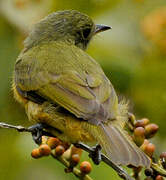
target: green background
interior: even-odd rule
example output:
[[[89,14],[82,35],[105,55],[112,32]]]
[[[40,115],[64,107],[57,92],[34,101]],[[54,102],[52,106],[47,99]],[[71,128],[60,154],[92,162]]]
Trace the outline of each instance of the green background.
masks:
[[[124,97],[130,101],[130,110],[136,114],[137,118],[147,117],[153,122],[158,124],[160,128],[158,135],[152,140],[156,145],[156,155],[166,149],[165,133],[166,125],[165,121],[166,115],[166,4],[165,0],[71,0],[14,0],[0,0],[0,121],[20,125],[27,126],[31,125],[26,116],[22,107],[14,100],[11,88],[11,82],[14,64],[19,53],[23,46],[23,41],[32,25],[47,14],[54,11],[66,9],[75,9],[85,13],[92,17],[96,23],[106,24],[112,26],[112,30],[98,35],[92,40],[88,49],[88,53],[101,64],[106,74],[113,84],[120,98]],[[64,167],[51,157],[35,160],[31,158],[30,154],[32,150],[36,146],[33,142],[30,134],[24,133],[20,134],[14,130],[0,129],[0,180],[33,180],[37,179],[44,180],[67,180],[76,179],[73,175],[64,173]],[[94,166],[91,175],[95,180],[108,179],[115,180],[119,179],[115,172],[109,167],[102,163],[100,166]],[[83,154],[83,159],[88,159],[87,154]]]

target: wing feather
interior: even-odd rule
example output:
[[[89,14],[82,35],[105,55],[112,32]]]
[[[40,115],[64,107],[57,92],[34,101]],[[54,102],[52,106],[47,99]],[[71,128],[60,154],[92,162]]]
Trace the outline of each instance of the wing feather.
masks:
[[[69,48],[69,47],[63,48],[65,47],[58,44],[55,49],[54,45],[47,47],[39,47],[41,48],[34,47],[34,49],[28,51],[21,55],[16,63],[15,68],[15,82],[18,87],[24,91],[33,91],[33,90],[41,96],[47,99],[53,103],[60,105],[78,117],[87,120],[92,120],[93,123],[97,124],[98,121],[106,121],[110,117],[115,116],[116,108],[114,112],[110,112],[112,106],[117,107],[117,97],[113,88],[113,87],[98,64],[82,50],[74,46]],[[72,61],[69,59],[72,58]]]

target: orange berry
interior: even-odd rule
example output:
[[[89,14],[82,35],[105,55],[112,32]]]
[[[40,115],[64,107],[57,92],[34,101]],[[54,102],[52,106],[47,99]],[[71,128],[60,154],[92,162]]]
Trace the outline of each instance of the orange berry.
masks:
[[[75,166],[79,163],[80,159],[80,158],[79,154],[73,154],[71,157],[71,162],[70,160],[71,166]]]
[[[136,127],[138,128],[134,129],[134,135],[137,136],[144,136],[145,133],[145,129],[142,127]]]
[[[166,161],[166,152],[162,152],[160,155],[160,158],[164,158]]]
[[[46,156],[50,155],[51,151],[51,149],[47,144],[43,144],[39,146],[39,151],[42,156]]]
[[[161,175],[157,175],[155,179],[156,180],[164,180],[164,179]]]
[[[134,140],[137,145],[137,146],[141,146],[144,141],[145,137],[145,129],[142,127],[136,127],[138,128],[134,129]]]
[[[144,118],[140,120],[138,120],[136,121],[135,126],[136,127],[144,127],[149,123],[149,119],[145,118]]]
[[[145,148],[144,152],[150,157],[152,157],[153,154],[155,150],[155,145],[151,143],[147,144],[147,146]]]
[[[91,164],[87,161],[83,161],[80,165],[80,169],[83,174],[89,174],[91,172],[92,168]]]
[[[52,149],[56,148],[61,142],[58,138],[57,138],[52,137],[48,138],[47,142],[48,146]]]
[[[58,145],[55,149],[56,156],[60,156],[65,152],[65,148],[61,145]]]
[[[146,147],[149,143],[149,142],[146,138],[140,148],[141,148],[144,152]]]
[[[158,130],[159,129],[158,125],[154,124],[149,124],[145,126],[145,134],[146,138],[150,138],[154,136]]]
[[[36,148],[32,150],[31,155],[32,157],[36,159],[40,157],[41,157],[41,155],[38,148]]]

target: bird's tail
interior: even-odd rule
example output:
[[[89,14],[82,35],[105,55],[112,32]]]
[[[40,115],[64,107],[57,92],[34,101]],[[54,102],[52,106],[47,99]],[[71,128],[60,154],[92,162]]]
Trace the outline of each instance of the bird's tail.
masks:
[[[131,138],[124,129],[117,124],[114,124],[114,123],[110,121],[110,122],[106,124],[102,123],[98,126],[97,131],[98,131],[98,135],[97,139],[101,145],[105,152],[108,157],[113,161],[119,165],[132,165],[136,167],[142,166],[143,167],[149,167],[150,165],[150,159],[142,152],[140,148],[136,146],[136,145],[132,140]]]
[[[108,157],[114,162],[119,165],[132,165],[136,167],[150,167],[151,161],[149,157],[135,144],[130,136],[124,128],[127,121],[128,104],[124,101],[120,101],[118,108],[118,114],[116,118],[116,120],[108,120],[105,122],[100,122],[97,126],[89,123],[84,123],[84,128],[92,134],[92,135],[102,147]]]

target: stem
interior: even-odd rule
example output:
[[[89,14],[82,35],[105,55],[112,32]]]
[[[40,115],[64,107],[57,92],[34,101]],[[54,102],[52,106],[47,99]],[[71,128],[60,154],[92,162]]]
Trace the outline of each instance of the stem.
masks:
[[[155,170],[157,172],[161,175],[165,177],[166,177],[166,170],[161,167],[157,164],[152,162],[152,166],[151,164],[153,170]]]
[[[121,167],[117,165],[103,154],[101,152],[101,160],[114,169],[122,179],[127,180],[132,180],[132,179]],[[76,147],[80,148],[89,153],[92,153],[93,151],[93,149],[86,145],[82,143],[78,143],[77,145],[76,143]]]
[[[0,122],[0,128],[14,129],[20,132],[31,132],[29,129],[19,125],[20,126],[17,126],[9,124],[2,122]]]

